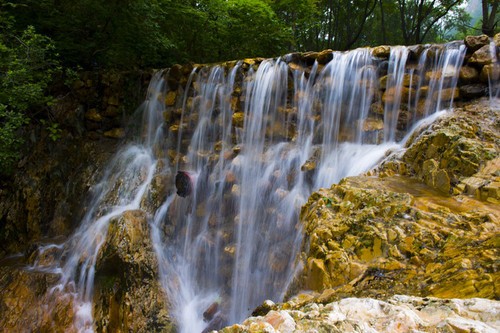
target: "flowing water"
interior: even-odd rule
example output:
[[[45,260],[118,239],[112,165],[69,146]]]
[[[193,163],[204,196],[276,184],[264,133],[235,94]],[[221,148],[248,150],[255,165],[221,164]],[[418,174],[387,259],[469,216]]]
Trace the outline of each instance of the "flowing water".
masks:
[[[401,141],[413,124],[439,110],[450,107],[453,98],[444,96],[446,89],[454,89],[464,53],[464,46],[456,42],[440,49],[428,45],[410,69],[406,66],[412,54],[406,47],[393,47],[388,62],[373,58],[369,49],[360,49],[344,53],[334,52],[332,60],[325,66],[315,65],[305,70],[291,70],[288,63],[291,56],[265,60],[256,68],[241,62],[230,68],[219,66],[198,68],[193,71],[184,90],[180,123],[166,132],[162,124],[164,105],[159,97],[167,92],[163,72],[153,78],[143,110],[144,118],[142,139],[121,149],[107,168],[102,181],[94,187],[94,196],[78,230],[64,245],[65,259],[51,269],[62,276],[54,290],[73,294],[77,316],[75,324],[80,331],[92,330],[91,299],[96,258],[105,239],[110,220],[131,209],[150,209],[140,204],[158,167],[158,159],[170,149],[175,157],[170,163],[161,163],[173,173],[182,170],[189,173],[194,185],[193,193],[185,198],[172,194],[162,204],[151,211],[152,238],[159,264],[160,279],[172,306],[171,311],[181,332],[197,332],[241,321],[266,299],[281,301],[300,267],[297,257],[302,245],[302,232],[299,220],[300,208],[314,190],[331,185],[344,177],[361,173],[375,166],[389,150],[401,147]],[[214,303],[219,304],[215,315],[204,319],[204,311]],[[386,104],[377,114],[373,105],[381,105],[379,91],[382,87]],[[424,78],[431,69],[436,74]]]

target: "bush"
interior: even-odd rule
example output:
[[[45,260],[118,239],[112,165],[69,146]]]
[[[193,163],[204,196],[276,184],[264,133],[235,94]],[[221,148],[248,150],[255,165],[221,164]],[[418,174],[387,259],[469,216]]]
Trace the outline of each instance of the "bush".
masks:
[[[22,130],[24,126],[30,121],[30,115],[36,110],[42,110],[52,103],[52,97],[46,93],[48,86],[52,80],[55,73],[60,70],[52,41],[47,37],[36,33],[34,27],[29,27],[18,36],[12,29],[4,29],[0,34],[0,174],[4,176],[12,173],[15,164],[20,156],[20,149],[23,142]]]

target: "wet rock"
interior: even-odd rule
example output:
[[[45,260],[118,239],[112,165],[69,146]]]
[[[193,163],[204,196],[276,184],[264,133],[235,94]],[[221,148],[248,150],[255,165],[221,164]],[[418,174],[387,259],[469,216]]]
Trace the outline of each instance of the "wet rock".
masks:
[[[459,77],[460,82],[462,83],[466,83],[477,82],[479,78],[479,72],[476,68],[469,66],[462,66],[460,70]]]
[[[262,316],[266,315],[270,311],[274,309],[275,309],[276,305],[274,302],[270,300],[266,300],[260,305],[252,312],[252,316]]]
[[[175,185],[177,189],[177,194],[182,197],[186,197],[190,195],[191,194],[193,190],[194,184],[193,176],[188,172],[184,171],[178,171],[176,176],[175,179]]]
[[[382,333],[405,332],[437,332],[441,333],[458,332],[474,332],[493,333],[500,329],[497,318],[500,307],[500,302],[474,298],[466,300],[426,298],[398,295],[385,300],[369,298],[345,298],[341,300],[322,304],[314,303],[315,299],[306,304],[296,305],[291,301],[282,305],[283,310],[273,311],[265,316],[253,317],[246,320],[241,324],[228,327],[218,332],[224,333],[245,332],[327,332],[335,333],[354,332],[378,332]]]
[[[460,97],[460,92],[458,88],[447,88],[440,91],[438,91],[434,92],[433,96],[433,100],[436,101],[441,100],[442,102],[446,102]]]
[[[390,46],[377,46],[379,47],[375,47],[372,51],[373,56],[384,59],[388,59],[390,55]]]
[[[244,122],[245,114],[242,112],[235,112],[232,117],[232,122],[233,126],[242,128],[244,126]]]
[[[117,139],[121,139],[125,137],[125,130],[122,128],[114,128],[114,129],[104,132],[104,136],[110,138]]]
[[[219,303],[217,302],[213,302],[203,313],[203,319],[206,321],[210,321],[214,318],[215,314],[219,311]]]
[[[492,63],[493,59],[489,45],[484,45],[486,46],[483,46],[473,53],[468,62],[470,64],[483,65],[487,65]]]
[[[500,63],[495,63],[493,64],[488,64],[484,66],[483,67],[480,74],[480,79],[481,81],[486,83],[499,81],[500,79]]]
[[[477,98],[488,95],[487,94],[488,88],[486,85],[482,84],[471,84],[469,85],[464,85],[459,87],[461,99],[462,98],[468,100]]]
[[[399,88],[395,87],[390,87],[384,92],[382,97],[382,101],[387,104],[387,103],[391,104],[395,103],[398,98],[400,98],[401,102],[404,103],[408,102],[410,99],[410,97],[414,97],[416,93],[415,89],[406,87]]]
[[[331,49],[327,49],[320,52],[317,57],[318,64],[323,65],[325,65],[333,59],[333,52]]]
[[[202,332],[203,333],[208,333],[215,330],[219,330],[220,329],[226,325],[227,321],[226,317],[222,314],[219,313],[210,321],[208,325]]]
[[[474,36],[467,36],[464,41],[468,49],[468,52],[472,53],[484,46],[489,45],[490,41],[489,37],[487,35],[483,34],[484,35]]]
[[[496,298],[495,280],[500,276],[491,264],[491,255],[495,255],[494,245],[496,237],[494,230],[499,227],[500,219],[497,211],[472,199],[467,199],[466,207],[476,206],[474,213],[467,210],[450,210],[460,204],[456,199],[447,197],[415,181],[396,176],[381,178],[357,177],[344,179],[340,184],[314,193],[301,211],[301,219],[304,223],[308,249],[303,255],[307,258],[300,288],[321,291],[328,288],[336,288],[338,295],[348,295],[360,297],[389,297],[397,293],[425,296],[450,297],[479,297]],[[483,222],[489,224],[485,230]],[[436,178],[439,183],[439,173]]]
[[[85,114],[85,119],[90,120],[96,122],[101,122],[103,119],[102,115],[99,113],[98,113],[97,109],[93,108],[91,109],[89,109]]]
[[[176,101],[177,95],[176,91],[168,91],[165,98],[165,105],[168,106],[174,106]]]
[[[96,264],[95,283],[95,289],[93,299],[93,309],[95,326],[97,331],[117,332],[122,331],[147,332],[174,332],[174,326],[168,314],[168,306],[166,297],[160,285],[157,269],[158,265],[151,240],[148,220],[145,213],[139,210],[125,212],[119,217],[111,221],[106,239],[99,252]]]

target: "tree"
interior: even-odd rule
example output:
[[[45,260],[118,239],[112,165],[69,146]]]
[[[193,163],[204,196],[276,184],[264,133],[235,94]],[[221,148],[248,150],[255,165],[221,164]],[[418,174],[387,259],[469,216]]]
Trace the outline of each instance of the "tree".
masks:
[[[13,170],[15,164],[20,156],[20,148],[23,142],[22,132],[23,126],[29,122],[29,111],[35,108],[41,109],[45,107],[51,102],[51,98],[46,92],[54,74],[60,70],[54,49],[54,45],[50,38],[36,33],[34,27],[29,27],[20,34],[16,33],[9,24],[0,31],[0,168],[0,176],[9,175]],[[12,19],[6,18],[1,11],[0,16],[3,22],[12,22]]]
[[[401,30],[405,44],[419,44],[424,42],[427,36],[436,26],[436,24],[452,11],[462,4],[466,0],[397,0],[400,16]]]
[[[498,15],[498,10],[499,0],[482,0],[482,32],[487,35],[491,37],[494,35],[496,27],[499,21]]]

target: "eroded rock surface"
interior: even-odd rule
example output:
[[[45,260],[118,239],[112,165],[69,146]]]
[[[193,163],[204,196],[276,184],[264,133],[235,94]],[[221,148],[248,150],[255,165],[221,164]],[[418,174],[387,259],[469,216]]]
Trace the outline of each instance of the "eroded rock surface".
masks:
[[[396,295],[384,301],[368,298],[346,298],[339,301],[325,304],[313,296],[305,297],[308,301],[304,303],[298,297],[270,311],[266,315],[247,319],[240,325],[233,325],[218,332],[224,333],[249,333],[266,332],[270,333],[315,332],[319,333],[370,332],[390,333],[397,332],[471,332],[491,333],[498,332],[500,326],[498,319],[500,312],[500,303],[483,299],[447,300]]]

